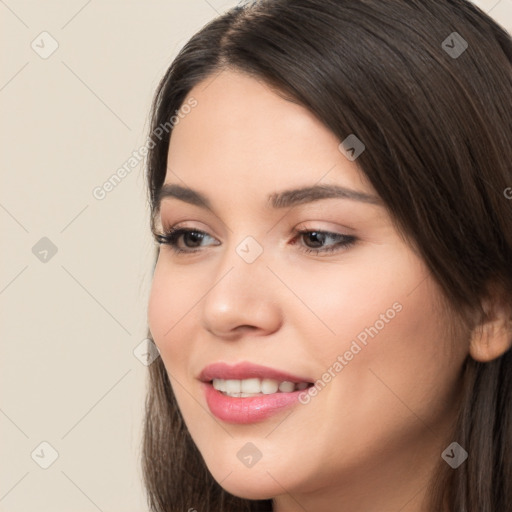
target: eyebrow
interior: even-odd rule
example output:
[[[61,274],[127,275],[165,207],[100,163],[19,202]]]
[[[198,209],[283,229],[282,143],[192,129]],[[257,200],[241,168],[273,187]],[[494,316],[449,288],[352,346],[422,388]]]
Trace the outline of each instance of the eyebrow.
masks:
[[[269,207],[276,209],[284,208],[330,198],[347,199],[377,205],[382,205],[382,201],[379,197],[337,185],[314,185],[301,188],[291,189],[276,193],[273,193],[267,196],[267,203]],[[201,193],[193,189],[176,184],[164,184],[161,188],[157,196],[157,207],[159,208],[162,200],[165,198],[175,198],[193,205],[212,210],[212,205],[208,198]]]

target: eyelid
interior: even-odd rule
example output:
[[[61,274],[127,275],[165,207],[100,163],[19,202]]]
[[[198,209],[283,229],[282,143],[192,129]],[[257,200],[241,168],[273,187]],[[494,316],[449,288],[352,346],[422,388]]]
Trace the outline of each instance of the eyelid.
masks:
[[[311,219],[311,220],[301,222],[294,227],[290,226],[289,230],[295,234],[299,231],[316,231],[336,235],[355,236],[356,233],[354,229],[348,226],[322,220]],[[201,227],[202,222],[197,220],[186,220],[173,223],[164,221],[155,224],[155,230],[161,233],[181,229],[187,229],[202,232],[213,238],[220,239],[217,235],[213,233],[210,227]],[[336,226],[333,228],[320,226],[321,223],[325,223]],[[193,225],[189,225],[189,223],[193,223]]]
[[[208,227],[201,227],[201,221],[188,220],[186,221],[181,221],[174,223],[163,222],[161,232],[175,231],[181,229],[185,229],[193,231],[203,232],[208,235],[214,238],[218,239],[218,237],[212,233],[212,230]],[[189,223],[193,223],[193,225],[189,225]]]
[[[333,234],[345,235],[347,236],[356,235],[356,230],[346,225],[338,224],[334,222],[330,222],[323,220],[318,219],[318,220],[313,219],[311,220],[305,221],[298,224],[294,230],[299,230],[316,231],[327,232]],[[325,223],[329,226],[324,227]]]

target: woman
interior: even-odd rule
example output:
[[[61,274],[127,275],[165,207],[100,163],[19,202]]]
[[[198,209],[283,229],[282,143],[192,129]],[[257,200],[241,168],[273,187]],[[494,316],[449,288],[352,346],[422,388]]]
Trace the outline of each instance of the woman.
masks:
[[[509,34],[473,5],[463,0],[270,0],[234,8],[206,25],[181,50],[159,85],[153,105],[152,130],[158,137],[147,158],[152,229],[159,244],[148,311],[149,331],[161,355],[151,367],[144,436],[143,468],[151,511],[201,511],[504,512],[512,510],[512,170],[512,44]]]

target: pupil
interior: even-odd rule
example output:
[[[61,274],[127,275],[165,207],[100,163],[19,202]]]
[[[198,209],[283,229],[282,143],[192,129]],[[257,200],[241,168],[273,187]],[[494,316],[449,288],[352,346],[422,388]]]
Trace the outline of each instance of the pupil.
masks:
[[[316,237],[314,238],[321,237],[324,235],[321,233],[315,232],[311,232],[308,236],[311,238]],[[322,240],[316,240],[316,241],[318,245],[322,245]]]
[[[201,240],[202,237],[200,233],[194,232],[187,232],[189,233],[185,233],[185,237],[189,237],[192,238],[192,246],[194,246],[194,243],[197,242],[200,244]],[[195,241],[194,239],[195,237]],[[187,243],[186,245],[188,245]]]

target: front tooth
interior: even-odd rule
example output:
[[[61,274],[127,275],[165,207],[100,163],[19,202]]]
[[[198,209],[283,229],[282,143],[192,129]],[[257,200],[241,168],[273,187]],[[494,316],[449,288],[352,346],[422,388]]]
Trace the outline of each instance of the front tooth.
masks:
[[[261,389],[260,379],[258,378],[251,378],[249,379],[245,379],[241,381],[241,392],[244,393],[260,393]]]
[[[279,382],[273,379],[263,379],[261,385],[261,392],[264,394],[269,394],[276,393],[278,390]]]
[[[232,393],[240,393],[241,391],[241,380],[228,379],[224,382],[226,382],[226,392],[231,394]]]
[[[226,390],[225,380],[223,379],[213,379],[213,384],[212,382],[214,389],[215,389],[219,391],[225,392]]]
[[[295,384],[292,382],[286,381],[284,381],[279,384],[279,391],[284,392],[293,392],[295,388]]]

